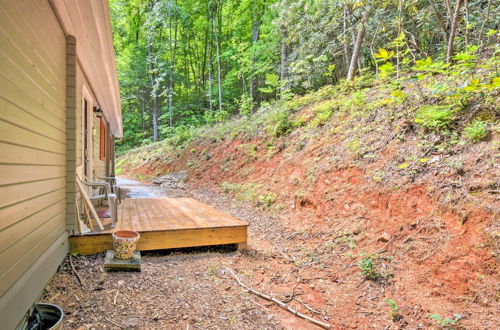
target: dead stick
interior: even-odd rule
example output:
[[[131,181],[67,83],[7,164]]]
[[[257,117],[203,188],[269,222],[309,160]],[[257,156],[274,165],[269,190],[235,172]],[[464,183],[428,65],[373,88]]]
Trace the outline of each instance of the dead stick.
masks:
[[[272,302],[276,304],[283,309],[299,317],[319,326],[325,329],[330,329],[332,325],[314,319],[303,314],[293,309],[281,301],[276,299],[272,297],[259,292],[255,290],[241,282],[241,281],[238,277],[230,268],[225,268],[236,280],[240,286],[241,286],[249,292],[259,297]]]
[[[317,310],[307,304],[300,299],[294,297],[294,301],[295,300],[298,302],[312,313],[317,315],[321,315],[320,311]]]
[[[83,281],[76,269],[73,263],[72,257],[71,253],[69,256],[69,260],[70,264],[72,270],[76,276],[80,284],[80,286],[84,286]]]

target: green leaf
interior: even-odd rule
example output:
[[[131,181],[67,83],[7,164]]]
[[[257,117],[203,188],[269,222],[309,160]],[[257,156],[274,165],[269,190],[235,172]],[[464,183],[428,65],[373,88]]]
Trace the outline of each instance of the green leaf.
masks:
[[[379,51],[379,53],[375,54],[375,57],[384,59],[388,57],[389,55],[388,51],[382,48],[380,48]]]
[[[258,89],[260,92],[265,93],[273,93],[273,89],[272,89],[268,87],[262,87]]]

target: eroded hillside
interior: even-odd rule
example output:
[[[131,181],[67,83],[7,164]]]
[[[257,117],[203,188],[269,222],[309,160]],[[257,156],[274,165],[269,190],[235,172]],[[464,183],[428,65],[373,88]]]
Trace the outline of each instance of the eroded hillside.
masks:
[[[259,289],[281,293],[288,292],[298,278],[298,287],[308,298],[308,303],[319,308],[339,327],[395,326],[447,326],[480,329],[494,328],[499,296],[498,259],[500,236],[499,209],[498,122],[500,114],[498,106],[499,87],[498,58],[492,57],[472,66],[465,60],[457,64],[452,75],[436,63],[421,60],[411,75],[414,79],[397,80],[361,78],[352,84],[325,87],[314,93],[265,105],[250,117],[242,117],[201,129],[180,130],[173,138],[134,150],[120,157],[118,165],[123,174],[140,179],[150,179],[187,170],[188,190],[204,189],[231,194],[236,202],[251,206],[272,216],[276,221],[250,223],[250,253],[271,253],[272,258],[262,258],[248,270],[248,275]]]

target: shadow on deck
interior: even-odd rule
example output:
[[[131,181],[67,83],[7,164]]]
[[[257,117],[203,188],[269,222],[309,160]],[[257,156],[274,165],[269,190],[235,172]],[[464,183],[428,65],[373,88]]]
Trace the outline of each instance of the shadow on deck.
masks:
[[[139,232],[141,236],[137,247],[139,251],[231,244],[236,244],[241,248],[246,248],[248,224],[229,215],[191,198],[126,198],[118,207],[118,220],[115,228],[111,228],[110,222],[105,223],[105,231],[70,236],[71,251],[81,254],[93,254],[103,252],[113,248],[111,232],[121,230],[131,230]]]

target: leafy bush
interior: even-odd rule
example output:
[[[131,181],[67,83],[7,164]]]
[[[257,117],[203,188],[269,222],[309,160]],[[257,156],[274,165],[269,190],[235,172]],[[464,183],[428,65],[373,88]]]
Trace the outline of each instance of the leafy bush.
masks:
[[[364,258],[358,263],[358,267],[361,271],[362,275],[367,279],[372,280],[376,280],[382,277],[382,275],[377,271],[375,261],[373,256],[369,256]]]
[[[327,101],[320,104],[316,105],[314,109],[313,110],[316,114],[315,118],[310,122],[310,126],[317,127],[317,126],[321,126],[327,123],[333,114],[334,110],[335,110],[336,102],[334,101]]]
[[[448,127],[451,122],[454,118],[454,112],[450,106],[445,105],[441,106],[437,105],[428,105],[421,107],[415,116],[415,122],[426,128],[431,129],[439,129],[443,128]]]
[[[289,119],[288,112],[280,111],[270,116],[269,123],[266,127],[267,133],[275,137],[284,136],[291,132],[293,128],[293,122]]]
[[[272,193],[266,193],[268,194],[259,195],[258,197],[260,205],[261,204],[268,208],[272,206],[276,201],[277,197],[276,194]]]
[[[475,120],[467,125],[464,129],[464,136],[468,139],[475,143],[476,143],[482,140],[488,135],[487,123],[481,120]]]

